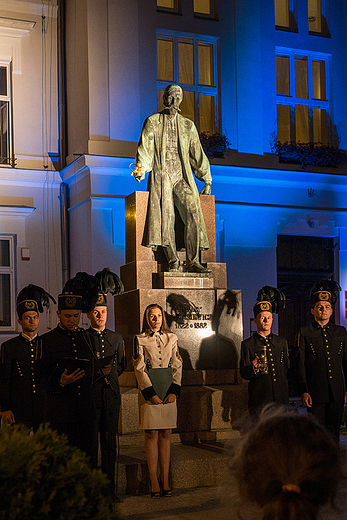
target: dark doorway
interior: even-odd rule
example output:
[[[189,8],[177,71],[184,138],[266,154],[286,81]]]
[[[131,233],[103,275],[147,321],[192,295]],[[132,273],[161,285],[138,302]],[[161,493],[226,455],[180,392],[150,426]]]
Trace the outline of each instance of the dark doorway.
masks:
[[[292,359],[296,334],[301,326],[308,325],[312,320],[310,300],[310,289],[314,283],[326,278],[334,279],[334,252],[337,245],[337,237],[319,237],[284,235],[278,235],[277,240],[277,287],[283,291],[286,297],[286,308],[279,313],[278,326],[279,335],[285,337],[288,342],[293,367],[289,372],[290,395],[296,396],[295,379],[295,364]]]

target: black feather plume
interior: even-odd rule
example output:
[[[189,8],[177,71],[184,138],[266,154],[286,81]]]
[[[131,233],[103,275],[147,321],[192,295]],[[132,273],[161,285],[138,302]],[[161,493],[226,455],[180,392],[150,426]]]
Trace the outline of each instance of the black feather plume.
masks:
[[[112,295],[124,293],[124,286],[121,280],[116,273],[112,272],[109,268],[103,268],[103,270],[96,273],[95,276],[99,282],[101,292],[106,293],[110,292]]]
[[[281,310],[285,308],[285,302],[286,298],[284,294],[281,290],[271,286],[263,286],[259,291],[257,297],[257,303],[262,301],[266,301],[271,302],[272,308],[272,313],[277,313]]]
[[[94,309],[96,303],[98,299],[98,293],[100,292],[100,288],[99,283],[96,277],[89,274],[85,272],[78,272],[75,277],[67,281],[65,285],[63,290],[63,294],[71,294],[78,295],[82,297],[82,312],[87,313]]]
[[[337,281],[326,279],[324,279],[319,282],[315,283],[311,288],[310,293],[310,298],[312,302],[313,294],[322,291],[326,291],[330,293],[331,293],[331,298],[333,305],[336,302],[340,291],[341,291],[341,287]]]
[[[50,299],[55,305],[57,301],[47,292],[39,286],[30,284],[25,287],[18,293],[17,300],[17,305],[26,300],[33,300],[37,302],[37,307],[40,313],[44,312],[43,311],[43,305],[48,309],[50,305]]]

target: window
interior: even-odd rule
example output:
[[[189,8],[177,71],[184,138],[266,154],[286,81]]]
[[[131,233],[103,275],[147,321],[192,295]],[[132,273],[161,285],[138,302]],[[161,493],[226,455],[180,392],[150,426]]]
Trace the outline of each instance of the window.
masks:
[[[330,37],[330,34],[325,13],[325,0],[308,0],[308,16],[309,34],[311,34]]]
[[[285,30],[293,32],[298,32],[296,20],[296,0],[274,0],[275,16],[275,25],[276,29],[281,30]]]
[[[299,51],[284,49],[277,49],[276,64],[277,134],[277,138],[282,144],[286,141],[328,143],[329,133],[328,123],[329,115],[328,82],[327,83],[329,60],[329,56],[325,54],[313,53],[304,53]]]
[[[181,33],[174,34],[161,32],[157,36],[157,86],[159,111],[163,108],[162,96],[166,86],[172,83],[178,83],[182,88],[184,97],[181,106],[181,114],[194,121],[199,131],[213,133],[217,132],[219,110],[218,109],[217,66],[217,38],[205,36],[190,35]]]
[[[12,110],[11,103],[11,76],[10,72],[11,70],[10,63],[5,63],[0,61],[0,164],[8,164],[13,165],[12,154],[12,145],[11,114]]]
[[[14,236],[4,235],[0,235],[0,331],[4,332],[15,330],[15,304],[14,269],[14,253],[15,249],[14,244]]]
[[[157,10],[159,11],[170,12],[174,13],[181,14],[181,0],[157,0]]]
[[[194,10],[194,16],[197,17],[201,17],[213,19],[218,19],[218,0],[193,0]]]

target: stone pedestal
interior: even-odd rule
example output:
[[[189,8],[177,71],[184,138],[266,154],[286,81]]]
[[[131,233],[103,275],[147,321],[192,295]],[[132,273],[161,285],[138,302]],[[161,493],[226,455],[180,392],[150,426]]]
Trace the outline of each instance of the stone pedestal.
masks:
[[[178,443],[217,442],[230,438],[233,434],[231,424],[247,410],[247,386],[240,377],[238,369],[240,345],[242,340],[242,316],[241,291],[227,289],[226,264],[216,262],[215,219],[214,196],[201,196],[201,204],[211,249],[201,252],[201,263],[212,269],[211,273],[189,273],[185,271],[185,251],[179,251],[180,267],[178,272],[167,272],[167,264],[163,251],[154,252],[143,245],[143,237],[146,232],[146,221],[148,192],[134,192],[126,198],[126,265],[121,267],[121,277],[125,287],[125,293],[115,296],[115,316],[116,330],[122,334],[125,342],[128,365],[127,371],[120,377],[122,392],[122,404],[119,425],[120,445],[129,449],[139,446],[143,449],[144,436],[139,430],[138,393],[132,363],[134,335],[140,332],[145,308],[152,303],[157,303],[165,309],[167,321],[171,329],[178,337],[179,347],[183,362],[182,392],[178,404],[178,421],[177,430],[173,432],[172,441]]]

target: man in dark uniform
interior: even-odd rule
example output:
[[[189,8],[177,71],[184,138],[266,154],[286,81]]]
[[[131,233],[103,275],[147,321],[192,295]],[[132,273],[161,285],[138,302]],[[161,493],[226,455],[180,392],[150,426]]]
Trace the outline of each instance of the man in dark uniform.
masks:
[[[297,355],[298,390],[301,396],[302,404],[311,413],[332,433],[336,441],[339,442],[339,433],[343,411],[343,404],[347,402],[346,386],[347,376],[347,333],[345,328],[329,322],[333,311],[332,305],[336,300],[340,288],[336,282],[324,280],[311,288],[311,312],[314,317],[314,322],[310,326],[301,327],[296,339]]]
[[[271,331],[274,310],[271,301],[265,300],[263,301],[258,301],[254,308],[254,322],[257,327],[257,332],[252,336],[241,343],[240,373],[243,378],[249,381],[248,389],[249,397],[249,408],[251,416],[255,419],[263,407],[267,404],[273,402],[280,404],[289,405],[289,394],[287,376],[287,371],[289,367],[289,359],[287,342],[284,338],[274,335]]]
[[[89,333],[93,350],[96,356],[92,389],[93,398],[96,410],[96,420],[94,424],[93,440],[92,463],[95,468],[98,464],[98,434],[100,435],[101,457],[101,467],[110,480],[112,493],[116,501],[115,488],[116,437],[118,430],[118,422],[121,399],[118,377],[126,368],[126,360],[123,339],[121,335],[106,328],[107,312],[107,297],[106,293],[100,293],[95,308],[87,315],[91,323],[88,333]]]
[[[90,457],[92,453],[92,436],[95,413],[92,396],[91,387],[93,375],[92,355],[85,337],[86,332],[78,327],[81,315],[82,297],[76,294],[61,294],[58,298],[58,311],[59,323],[56,328],[42,336],[43,357],[42,368],[45,374],[47,393],[45,420],[50,422],[51,427],[60,434],[66,434],[70,445],[78,447]]]
[[[40,287],[30,284],[21,290],[17,298],[17,306],[18,322],[22,329],[21,334],[3,343],[1,347],[0,390],[0,405],[2,413],[2,420],[9,424],[24,424],[35,432],[44,418],[44,399],[45,393],[43,387],[37,380],[37,366],[42,356],[41,341],[37,333],[39,322],[39,311],[43,311],[42,304],[49,308],[49,298],[53,299]]]

